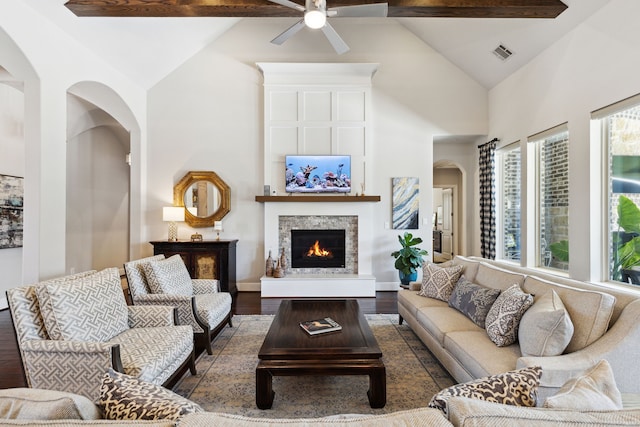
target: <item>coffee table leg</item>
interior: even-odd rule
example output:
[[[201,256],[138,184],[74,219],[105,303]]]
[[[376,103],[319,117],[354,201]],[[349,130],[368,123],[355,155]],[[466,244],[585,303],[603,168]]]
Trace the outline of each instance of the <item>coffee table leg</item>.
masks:
[[[372,408],[383,408],[386,403],[386,371],[384,366],[373,368],[369,373],[370,383],[370,387],[367,393],[369,398],[369,403]]]
[[[271,372],[267,369],[261,368],[259,365],[256,369],[256,404],[259,409],[271,409],[275,393],[272,391],[272,377]]]

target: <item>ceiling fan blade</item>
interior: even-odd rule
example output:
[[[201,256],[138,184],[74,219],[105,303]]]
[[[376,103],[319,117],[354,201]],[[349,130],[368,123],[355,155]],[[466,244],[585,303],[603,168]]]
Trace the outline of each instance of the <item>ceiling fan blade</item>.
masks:
[[[331,17],[387,17],[388,11],[388,3],[372,3],[374,4],[355,5],[351,6],[335,7],[329,8],[327,11],[327,15]]]
[[[349,47],[328,22],[322,28],[323,32],[335,50],[338,54],[342,54],[349,51]]]
[[[304,18],[290,27],[271,41],[271,43],[275,44],[280,45],[285,42],[289,38],[305,27]]]
[[[295,9],[301,12],[303,12],[306,10],[305,7],[292,1],[288,0],[268,0],[270,1],[277,4],[287,7]]]

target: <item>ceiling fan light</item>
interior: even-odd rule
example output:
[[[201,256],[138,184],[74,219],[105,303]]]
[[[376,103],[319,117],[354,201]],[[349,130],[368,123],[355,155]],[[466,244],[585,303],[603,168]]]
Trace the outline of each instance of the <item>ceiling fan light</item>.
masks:
[[[316,29],[322,28],[326,22],[326,13],[322,11],[318,10],[313,10],[305,12],[304,17],[304,22],[309,28]]]

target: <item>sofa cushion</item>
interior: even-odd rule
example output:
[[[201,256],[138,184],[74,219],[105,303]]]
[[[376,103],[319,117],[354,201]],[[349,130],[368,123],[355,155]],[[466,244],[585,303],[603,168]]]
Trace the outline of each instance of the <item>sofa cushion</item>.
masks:
[[[580,426],[596,426],[600,427],[615,426],[640,426],[640,410],[601,411],[585,412],[569,410],[558,410],[538,408],[527,408],[502,405],[464,397],[453,397],[448,400],[449,419],[455,426],[476,427],[493,427],[497,426],[520,427]]]
[[[472,378],[477,378],[493,375],[515,369],[520,355],[519,347],[517,344],[501,347],[497,347],[488,337],[485,330],[479,328],[475,331],[455,331],[447,333],[444,339],[444,349],[451,354],[452,357],[462,365]]]
[[[121,285],[120,277],[117,268],[109,268],[96,273],[70,281],[58,282],[52,282],[45,284],[51,303],[51,312],[48,316],[55,322],[63,340],[90,342],[104,342],[128,329],[128,311]]]
[[[518,329],[520,321],[523,315],[533,303],[533,296],[522,292],[519,285],[515,284],[500,294],[486,316],[486,328],[488,336],[497,346],[501,347],[513,344],[518,340]]]
[[[520,338],[519,342],[521,350],[523,356],[554,356],[562,354],[573,336],[574,327],[570,317],[560,297],[554,290],[550,289],[542,295],[534,299],[534,303],[522,316],[518,332]]]
[[[152,293],[160,293],[176,295],[182,295],[193,296],[193,285],[188,271],[180,255],[177,254],[163,260],[153,260],[141,264],[146,277],[148,286]]]
[[[448,302],[444,302],[439,300],[419,296],[417,292],[403,289],[400,289],[397,294],[399,311],[403,308],[407,310],[411,316],[415,317],[420,309],[424,307],[431,307],[435,306],[440,307],[448,307]]]
[[[574,326],[574,333],[565,351],[571,353],[581,349],[592,343],[602,336],[607,331],[616,299],[611,295],[602,292],[579,289],[551,282],[532,276],[527,276],[522,288],[526,292],[538,296],[552,289],[560,296],[569,314]]]
[[[612,369],[606,360],[602,360],[591,369],[584,374],[565,383],[555,395],[548,397],[545,401],[543,406],[548,408],[571,409],[581,411],[608,410],[623,409],[621,394],[616,385]]]
[[[103,376],[98,403],[106,419],[115,420],[178,420],[187,413],[203,412],[203,410],[199,405],[163,387],[109,369]]]
[[[0,419],[35,420],[54,420],[63,419],[96,420],[101,418],[100,409],[90,400],[83,396],[67,392],[30,388],[14,388],[0,390]]]
[[[446,268],[442,268],[432,263],[423,263],[423,269],[422,286],[419,295],[444,301],[448,301],[453,289],[461,274],[464,266],[458,265]]]
[[[400,427],[413,426],[450,427],[451,425],[439,410],[428,408],[418,408],[376,415],[328,416],[329,417],[285,419],[281,418],[251,417],[221,413],[208,412],[188,414],[181,419],[180,425],[195,427],[206,427],[210,426],[223,427],[240,427],[249,426],[272,427],[277,426],[298,427],[321,426],[344,427]]]
[[[34,286],[34,290],[36,294],[39,307],[47,333],[50,339],[58,340],[62,339],[62,337],[53,312],[50,298],[47,286],[47,284],[51,284],[72,282],[79,278],[83,278],[95,274],[97,270],[91,270],[41,282]]]
[[[486,317],[491,307],[500,293],[499,289],[492,289],[470,282],[463,275],[458,281],[449,299],[449,305],[462,313],[470,319],[480,327],[484,329]]]
[[[526,276],[523,274],[517,273],[500,268],[484,262],[480,262],[478,268],[474,282],[480,285],[494,289],[505,290],[514,284],[523,285]]]
[[[212,329],[219,325],[231,311],[232,299],[231,294],[224,292],[226,293],[219,293],[196,295],[196,306],[199,317],[204,320]]]
[[[419,325],[427,331],[443,346],[444,344],[445,336],[449,333],[457,331],[481,331],[486,336],[486,332],[483,330],[462,313],[447,306],[441,306],[439,307],[424,307],[417,312],[416,319]]]
[[[541,367],[531,367],[503,373],[452,386],[442,390],[432,397],[427,407],[439,409],[448,414],[447,403],[448,399],[455,396],[469,397],[486,401],[510,405],[531,407],[536,405],[536,392],[542,371]]]
[[[178,326],[135,328],[128,329],[108,342],[120,345],[121,359],[125,373],[149,382],[161,384],[173,373],[177,370],[180,365],[190,354],[193,349],[193,334],[191,325]]]

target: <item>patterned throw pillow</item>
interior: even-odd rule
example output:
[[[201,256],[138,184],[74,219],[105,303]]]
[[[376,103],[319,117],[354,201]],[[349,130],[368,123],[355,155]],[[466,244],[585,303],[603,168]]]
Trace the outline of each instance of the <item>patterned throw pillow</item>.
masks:
[[[536,394],[542,372],[542,367],[529,367],[517,370],[482,378],[465,383],[455,385],[442,390],[432,397],[427,407],[439,409],[448,415],[447,402],[450,397],[459,396],[478,399],[486,401],[510,405],[532,407],[536,405]]]
[[[514,284],[499,295],[489,311],[486,318],[486,330],[489,337],[498,347],[508,346],[516,342],[518,338],[518,330],[520,321],[523,315],[532,305],[534,300],[532,295],[523,292],[517,284]]]
[[[177,254],[163,260],[153,260],[142,264],[149,288],[152,293],[161,293],[175,295],[180,295],[193,296],[193,284],[188,271],[181,256]]]
[[[571,340],[574,332],[574,326],[570,316],[558,294],[552,289],[535,299],[531,308],[524,313],[520,322],[519,331],[521,352],[523,356],[554,356],[562,354]]]
[[[47,284],[54,284],[59,283],[72,282],[77,279],[86,277],[95,274],[97,270],[91,270],[74,274],[41,282],[34,286],[34,290],[36,294],[40,310],[47,333],[52,340],[61,340],[62,336],[58,327],[54,313],[52,309],[50,297],[48,291]]]
[[[97,404],[102,410],[105,419],[114,420],[179,420],[183,415],[204,411],[199,405],[165,388],[110,369],[103,377]]]
[[[67,340],[87,342],[105,342],[128,329],[128,311],[122,288],[118,268],[112,267],[91,275],[64,282],[46,284],[51,303],[52,317],[59,329],[62,340]]]
[[[449,305],[461,312],[479,326],[484,329],[486,316],[500,293],[500,289],[491,289],[471,282],[462,276],[458,281],[453,290],[451,296],[448,301]]]
[[[461,265],[455,265],[450,267],[444,268],[431,263],[423,263],[423,276],[421,289],[418,294],[422,296],[438,299],[447,302],[453,289],[461,274],[464,267]]]

